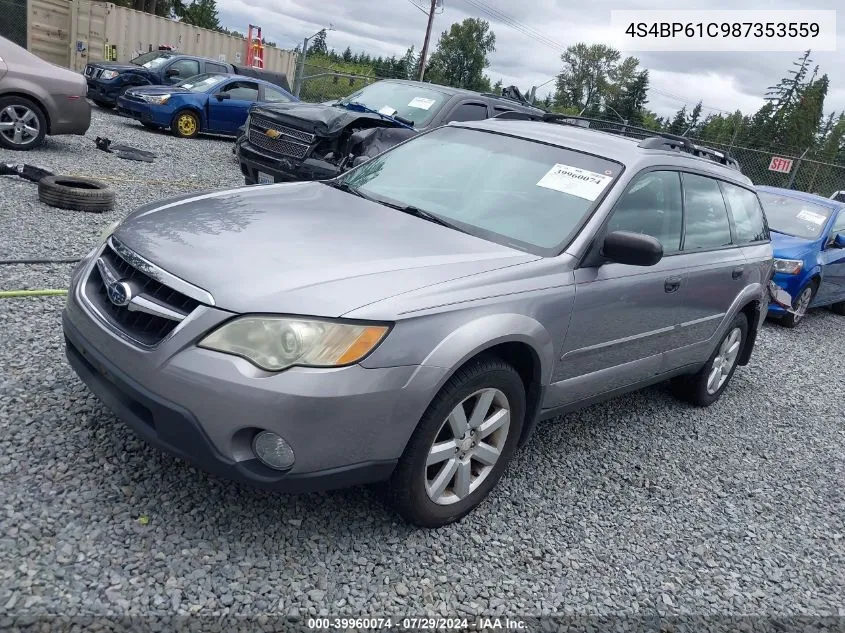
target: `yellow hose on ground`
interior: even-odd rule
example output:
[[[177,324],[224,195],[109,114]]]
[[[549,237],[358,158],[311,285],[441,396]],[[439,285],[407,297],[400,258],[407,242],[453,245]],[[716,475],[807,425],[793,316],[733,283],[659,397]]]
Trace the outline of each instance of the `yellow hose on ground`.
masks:
[[[63,296],[67,295],[67,289],[40,289],[36,290],[12,290],[4,291],[0,290],[0,298],[34,297],[41,296]]]

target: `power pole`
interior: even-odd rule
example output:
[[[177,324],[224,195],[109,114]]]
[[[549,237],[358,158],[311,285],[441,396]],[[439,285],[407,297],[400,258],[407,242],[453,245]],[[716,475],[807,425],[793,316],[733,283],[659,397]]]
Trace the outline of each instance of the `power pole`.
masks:
[[[428,17],[427,27],[420,59],[420,68],[419,81],[423,81],[424,76],[426,59],[428,51],[431,33],[437,0],[431,0],[430,9]]]
[[[305,38],[303,42],[303,47],[298,60],[298,68],[296,74],[294,92],[295,96],[299,97],[301,89],[305,67],[305,61],[308,42],[310,38]]]

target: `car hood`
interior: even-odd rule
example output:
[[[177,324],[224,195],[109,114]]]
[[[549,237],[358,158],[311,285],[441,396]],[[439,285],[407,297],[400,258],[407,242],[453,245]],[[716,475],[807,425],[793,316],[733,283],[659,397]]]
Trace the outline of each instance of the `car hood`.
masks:
[[[138,254],[171,273],[210,292],[218,307],[236,312],[267,312],[339,316],[362,306],[423,287],[539,259],[532,255],[444,227],[316,182],[240,188],[162,202],[138,209],[117,230],[114,237]]]
[[[109,70],[124,71],[128,71],[128,70],[144,72],[150,70],[134,64],[111,62],[94,62],[89,64],[96,68],[100,68]]]
[[[257,105],[252,108],[251,112],[264,116],[282,125],[286,125],[322,136],[331,138],[339,134],[351,123],[365,119],[379,121],[384,127],[403,127],[399,123],[375,113],[352,110],[348,110],[342,107],[317,103],[291,102],[292,103],[264,104]]]
[[[804,259],[807,254],[817,248],[819,240],[811,240],[775,232],[771,231],[772,244],[775,257],[783,259]]]

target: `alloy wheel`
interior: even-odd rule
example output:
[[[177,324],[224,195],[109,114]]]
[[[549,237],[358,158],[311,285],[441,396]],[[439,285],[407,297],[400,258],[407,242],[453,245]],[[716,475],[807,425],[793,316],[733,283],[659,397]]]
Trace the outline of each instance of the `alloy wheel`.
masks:
[[[486,388],[473,393],[458,404],[444,421],[429,450],[425,472],[425,486],[429,499],[440,505],[449,505],[459,502],[474,492],[490,474],[499,459],[507,441],[510,424],[511,409],[507,398],[502,391],[492,388]]]
[[[723,340],[716,356],[706,384],[707,392],[711,395],[715,394],[724,385],[736,363],[742,342],[742,331],[739,327],[735,327]]]
[[[6,106],[0,113],[0,133],[11,143],[15,145],[26,145],[32,142],[39,135],[40,129],[40,124],[37,115],[28,107],[24,105],[13,105]]]
[[[811,302],[813,291],[812,286],[807,286],[800,294],[796,302],[794,310],[794,316],[793,318],[795,323],[799,322],[805,316]]]

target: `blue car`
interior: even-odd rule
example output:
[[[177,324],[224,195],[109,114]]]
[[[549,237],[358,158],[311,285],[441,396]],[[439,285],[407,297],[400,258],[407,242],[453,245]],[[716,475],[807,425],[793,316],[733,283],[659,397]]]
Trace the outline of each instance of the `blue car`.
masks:
[[[810,307],[831,306],[835,313],[845,315],[845,203],[802,192],[758,185],[757,190],[769,223],[775,259],[775,282],[793,297],[792,310],[774,304],[770,305],[769,315],[778,319],[786,327],[795,327],[803,318]]]
[[[172,86],[145,86],[128,89],[118,100],[118,113],[136,119],[149,128],[168,128],[178,137],[191,138],[200,133],[209,133],[236,136],[240,127],[244,125],[250,107],[257,102],[285,103],[299,100],[277,85],[256,78],[238,75],[214,74],[199,74]]]

